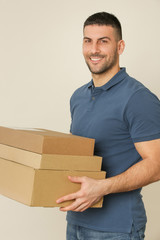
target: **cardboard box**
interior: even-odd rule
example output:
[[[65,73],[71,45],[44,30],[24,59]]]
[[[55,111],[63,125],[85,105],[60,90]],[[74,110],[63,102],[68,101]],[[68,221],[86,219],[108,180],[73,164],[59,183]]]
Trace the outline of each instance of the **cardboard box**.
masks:
[[[24,129],[8,128],[0,126],[0,143],[2,144],[11,146],[22,149],[37,153],[51,154],[72,155],[88,156],[92,156],[94,151],[94,145],[95,141],[96,140],[83,137],[77,136],[71,134],[67,134],[48,130],[42,129]]]
[[[105,179],[105,172],[99,171],[95,172],[69,171],[60,171],[52,170],[36,169],[4,159],[0,159],[0,193],[10,198],[30,206],[40,206],[47,207],[66,206],[72,202],[70,201],[63,203],[59,204],[55,203],[58,198],[70,193],[78,191],[80,188],[80,184],[75,183],[71,183],[68,179],[68,175],[75,176],[86,176],[97,179]],[[94,207],[102,207],[102,199],[100,202],[94,205]]]
[[[45,169],[66,170],[73,170],[94,171],[100,171],[101,169],[102,158],[97,156],[81,156],[67,155],[47,154],[39,154],[20,149],[13,147],[1,144],[0,145],[0,158],[6,159],[37,169]]]

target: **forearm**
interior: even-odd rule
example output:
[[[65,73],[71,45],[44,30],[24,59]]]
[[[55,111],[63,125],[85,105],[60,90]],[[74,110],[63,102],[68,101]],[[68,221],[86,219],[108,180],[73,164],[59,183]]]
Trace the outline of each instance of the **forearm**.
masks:
[[[135,143],[136,149],[142,158],[143,160],[138,163],[134,165],[124,172],[116,176],[112,177],[102,180],[96,180],[91,178],[83,177],[69,177],[70,181],[77,183],[81,183],[81,188],[78,192],[72,193],[61,198],[56,201],[59,203],[70,200],[74,200],[72,204],[60,210],[65,211],[79,211],[81,212],[92,206],[95,203],[99,201],[102,196],[107,195],[112,193],[125,192],[140,188],[153,182],[160,180],[160,139],[155,140]]]
[[[157,166],[157,161],[154,161],[149,159],[145,159],[140,162],[134,165],[124,172],[123,173],[113,177],[103,180],[103,187],[104,195],[106,195],[112,193],[124,192],[134,190],[142,187],[156,181],[160,180],[160,167],[158,164]]]

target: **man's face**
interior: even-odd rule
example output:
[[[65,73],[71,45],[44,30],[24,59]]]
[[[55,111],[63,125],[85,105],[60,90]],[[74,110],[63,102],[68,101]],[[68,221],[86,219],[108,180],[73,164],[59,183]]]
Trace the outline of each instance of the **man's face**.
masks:
[[[101,74],[106,72],[111,69],[117,64],[118,64],[119,59],[118,48],[118,42],[116,38],[116,36],[115,29],[111,26],[101,25],[103,26],[95,25],[89,25],[84,28],[83,50],[83,54],[86,62],[92,74]]]

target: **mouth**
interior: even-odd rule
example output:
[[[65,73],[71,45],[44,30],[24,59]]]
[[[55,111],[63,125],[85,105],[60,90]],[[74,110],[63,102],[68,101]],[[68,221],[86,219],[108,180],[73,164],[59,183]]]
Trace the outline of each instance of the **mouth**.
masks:
[[[88,58],[90,59],[90,61],[95,64],[96,64],[102,61],[103,57],[95,56],[97,57],[92,56]]]

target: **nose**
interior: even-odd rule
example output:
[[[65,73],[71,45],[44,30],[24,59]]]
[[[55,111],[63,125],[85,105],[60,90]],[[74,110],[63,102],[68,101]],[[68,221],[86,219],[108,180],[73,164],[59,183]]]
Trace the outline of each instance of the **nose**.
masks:
[[[91,46],[91,54],[98,54],[100,51],[99,47],[97,42],[93,42]]]

